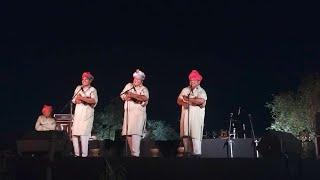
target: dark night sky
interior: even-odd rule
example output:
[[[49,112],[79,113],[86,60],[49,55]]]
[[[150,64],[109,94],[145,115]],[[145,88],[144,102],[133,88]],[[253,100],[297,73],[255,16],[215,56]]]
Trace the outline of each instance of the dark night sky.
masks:
[[[239,105],[244,108],[243,114],[250,113],[254,116],[255,131],[262,132],[270,123],[270,117],[263,104],[271,100],[272,94],[296,88],[302,75],[320,71],[319,50],[318,5],[298,2],[246,1],[212,1],[206,2],[181,0],[169,1],[124,1],[82,2],[47,2],[13,1],[1,4],[1,74],[2,80],[1,93],[2,107],[0,131],[16,132],[27,131],[32,128],[43,104],[52,103],[57,113],[71,97],[74,89],[80,82],[81,72],[90,70],[95,76],[94,86],[98,89],[99,101],[98,110],[107,105],[110,99],[117,96],[127,82],[131,80],[132,73],[137,68],[143,69],[147,76],[144,84],[149,88],[151,99],[148,108],[148,119],[163,120],[177,126],[180,111],[176,103],[176,98],[182,88],[187,85],[187,76],[192,69],[198,69],[204,76],[202,86],[207,90],[208,98],[205,125],[207,130],[218,130],[226,127],[228,114],[235,111]]]

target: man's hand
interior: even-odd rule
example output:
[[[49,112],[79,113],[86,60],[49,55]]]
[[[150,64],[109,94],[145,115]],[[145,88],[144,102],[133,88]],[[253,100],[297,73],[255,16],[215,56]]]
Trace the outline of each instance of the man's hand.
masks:
[[[145,95],[141,95],[130,92],[129,91],[126,95],[126,97],[130,98],[130,100],[134,101],[136,103],[141,104],[143,102],[148,100],[148,99]]]
[[[183,106],[187,107],[188,105],[195,106],[200,106],[198,107],[203,108],[205,105],[205,101],[203,99],[195,97],[189,97],[184,95],[182,100],[186,105]]]
[[[126,101],[131,101],[132,100],[131,97],[125,96],[124,99]]]
[[[79,94],[77,95],[75,100],[76,104],[78,104],[82,103],[82,96]]]
[[[183,95],[183,101],[189,101],[189,97],[185,95]]]
[[[133,98],[135,94],[131,92],[127,92],[126,95],[126,97],[131,98]]]
[[[133,94],[132,92],[126,92],[124,98],[125,101],[132,101],[133,99],[132,100]]]

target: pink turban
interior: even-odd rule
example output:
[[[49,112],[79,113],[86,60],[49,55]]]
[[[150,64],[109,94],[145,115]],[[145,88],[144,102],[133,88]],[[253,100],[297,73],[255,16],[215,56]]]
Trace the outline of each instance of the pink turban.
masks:
[[[92,81],[94,79],[93,75],[89,72],[85,72],[82,74],[82,78],[84,78],[84,77]]]
[[[189,80],[196,80],[201,81],[202,80],[202,76],[200,74],[197,70],[192,70],[192,71],[189,75]]]
[[[145,74],[141,71],[138,69],[133,73],[133,77],[136,78],[141,79],[139,80],[144,80],[145,78]]]

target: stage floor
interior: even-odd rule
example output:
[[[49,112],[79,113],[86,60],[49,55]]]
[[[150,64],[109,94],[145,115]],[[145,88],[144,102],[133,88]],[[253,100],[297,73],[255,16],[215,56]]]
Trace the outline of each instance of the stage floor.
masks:
[[[237,179],[256,180],[273,180],[278,179],[284,180],[289,179],[314,180],[319,179],[320,160],[317,160],[293,158],[289,159],[267,159],[237,158],[233,159],[217,158],[130,158],[112,159],[96,157],[84,158],[75,158],[71,157],[63,158],[57,158],[50,162],[47,158],[28,157],[12,157],[2,161],[2,166],[0,179],[33,180],[43,180],[47,179],[56,180],[67,180],[69,179],[84,180],[124,179],[148,179],[152,180],[157,179],[194,179],[198,180],[203,179],[227,179],[233,180]]]

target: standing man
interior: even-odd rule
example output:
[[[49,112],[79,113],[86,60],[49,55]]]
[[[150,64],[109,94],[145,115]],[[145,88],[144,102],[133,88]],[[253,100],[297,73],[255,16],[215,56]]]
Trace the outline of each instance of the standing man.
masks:
[[[181,106],[180,132],[180,136],[183,141],[185,152],[186,155],[192,152],[192,155],[199,156],[201,155],[201,143],[203,134],[203,130],[205,113],[205,108],[207,97],[207,95],[205,91],[200,85],[202,78],[200,74],[197,70],[193,70],[189,75],[189,86],[182,89],[182,90],[177,100],[177,104]]]
[[[76,104],[74,115],[74,118],[72,130],[72,138],[74,150],[74,154],[77,158],[78,156],[87,157],[88,155],[88,142],[90,137],[93,124],[94,116],[94,108],[97,104],[98,100],[97,90],[91,86],[91,84],[94,78],[90,72],[84,72],[82,75],[82,85],[77,86],[74,92],[74,97],[72,102]],[[80,146],[79,145],[79,140],[81,141]],[[80,148],[78,148],[81,147],[81,151]]]
[[[138,69],[133,73],[133,82],[126,85],[122,91],[120,95],[121,98],[124,102],[124,115],[122,131],[122,136],[126,136],[126,140],[130,148],[131,156],[135,157],[139,157],[140,153],[140,143],[146,123],[147,117],[146,111],[146,107],[148,103],[149,97],[149,93],[147,87],[143,86],[143,82],[145,78],[145,74]]]

